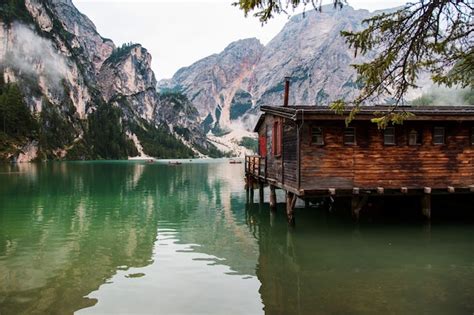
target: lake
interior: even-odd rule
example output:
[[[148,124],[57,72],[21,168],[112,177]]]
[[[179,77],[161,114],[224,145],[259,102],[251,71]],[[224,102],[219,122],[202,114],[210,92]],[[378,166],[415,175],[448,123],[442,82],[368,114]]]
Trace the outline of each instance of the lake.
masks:
[[[412,216],[383,219],[374,215],[355,223],[345,213],[316,207],[296,209],[296,227],[288,226],[282,204],[275,214],[270,212],[267,204],[246,204],[243,164],[230,164],[225,160],[204,161],[192,160],[179,165],[122,161],[110,162],[60,162],[0,166],[0,314],[116,314],[120,313],[141,314],[474,314],[474,223],[471,217],[436,221],[436,211],[431,224]],[[448,202],[445,211],[454,211]],[[402,203],[400,213],[407,213]],[[280,190],[279,201],[284,201]]]

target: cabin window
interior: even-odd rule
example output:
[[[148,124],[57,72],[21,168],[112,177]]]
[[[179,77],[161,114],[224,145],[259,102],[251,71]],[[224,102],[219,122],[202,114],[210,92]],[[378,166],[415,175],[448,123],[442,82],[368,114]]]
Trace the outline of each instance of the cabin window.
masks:
[[[445,143],[445,128],[443,127],[434,127],[433,132],[433,144],[438,145],[446,144]]]
[[[412,146],[419,145],[421,145],[421,132],[417,131],[419,130],[412,129],[409,131],[408,138],[408,144]]]
[[[354,127],[349,127],[344,129],[344,144],[351,145],[357,144],[356,143],[356,132]]]
[[[323,131],[321,127],[312,127],[311,130],[311,143],[317,145],[324,145],[324,140]]]
[[[395,135],[395,127],[386,127],[388,128],[384,129],[384,144],[387,145],[394,145],[396,144]]]
[[[472,127],[471,130],[471,145],[474,145],[474,127]]]
[[[273,155],[276,156],[280,156],[281,154],[281,148],[282,136],[281,138],[282,132],[282,127],[281,120],[277,119],[274,123],[273,128],[273,140],[272,147]]]

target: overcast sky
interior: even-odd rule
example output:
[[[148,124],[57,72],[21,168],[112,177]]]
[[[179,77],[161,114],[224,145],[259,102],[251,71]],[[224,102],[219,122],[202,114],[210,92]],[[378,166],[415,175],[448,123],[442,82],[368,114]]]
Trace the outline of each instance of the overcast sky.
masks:
[[[282,28],[287,21],[288,17],[284,15],[279,16],[262,26],[258,20],[252,16],[245,18],[242,11],[230,5],[237,0],[72,0],[77,8],[94,22],[100,34],[104,37],[112,39],[117,46],[127,42],[140,43],[153,55],[153,69],[158,80],[164,78],[170,78],[177,70],[213,53],[219,53],[231,42],[242,38],[256,37],[264,44],[268,43]],[[408,2],[405,0],[348,0],[349,4],[357,9],[376,10],[398,6]]]

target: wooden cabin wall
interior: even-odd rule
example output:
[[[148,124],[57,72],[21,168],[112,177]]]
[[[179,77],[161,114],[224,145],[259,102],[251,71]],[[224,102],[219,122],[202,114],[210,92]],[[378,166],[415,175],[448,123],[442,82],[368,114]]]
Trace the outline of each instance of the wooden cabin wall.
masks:
[[[353,161],[354,146],[342,145],[344,128],[344,122],[338,121],[332,122],[322,122],[314,123],[306,122],[303,128],[301,138],[301,188],[304,189],[316,187],[353,187],[354,183],[354,159]],[[311,125],[323,128],[324,145],[316,145],[311,143]]]
[[[275,157],[273,154],[273,140],[272,142],[273,136],[273,127],[274,119],[272,115],[267,115],[259,130],[259,135],[266,135],[267,151],[267,178],[274,179],[281,182],[282,176],[282,168],[281,157]]]
[[[297,143],[297,125],[292,121],[287,119],[281,121],[283,122],[282,143],[282,151],[280,156],[275,156],[272,149],[273,141],[272,142],[274,117],[268,115],[260,127],[259,132],[259,136],[266,135],[267,151],[267,177],[275,180],[281,183],[289,185],[296,188],[298,176],[297,151],[298,144]]]
[[[298,142],[297,131],[297,127],[296,123],[288,119],[284,119],[282,140],[283,144],[282,152],[283,172],[283,183],[291,186],[292,187],[297,187],[298,174],[297,155]]]
[[[449,185],[454,186],[465,187],[474,184],[474,149],[470,142],[472,122],[459,122],[407,121],[403,126],[396,126],[396,145],[384,145],[383,131],[378,130],[376,125],[367,121],[354,121],[351,126],[356,128],[357,145],[343,145],[344,122],[334,121],[306,122],[302,132],[301,151],[301,189],[352,188],[352,187],[369,188],[380,187],[398,189],[403,186],[414,188],[418,188],[427,186],[435,188],[445,188]],[[446,145],[432,145],[432,134],[434,126],[441,126],[446,128]],[[311,143],[311,125],[322,127],[324,132],[325,145],[319,146]],[[422,144],[415,146],[408,145],[408,133],[413,127],[422,130]]]

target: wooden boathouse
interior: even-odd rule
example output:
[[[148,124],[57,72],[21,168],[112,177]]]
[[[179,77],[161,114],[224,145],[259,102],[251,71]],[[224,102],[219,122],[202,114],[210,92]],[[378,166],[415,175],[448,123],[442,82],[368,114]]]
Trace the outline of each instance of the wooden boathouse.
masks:
[[[297,198],[308,200],[318,197],[352,196],[352,213],[356,218],[369,195],[419,195],[422,199],[422,212],[428,219],[431,214],[431,194],[465,194],[474,192],[474,106],[417,107],[403,106],[395,110],[413,113],[400,125],[391,125],[384,129],[379,129],[372,119],[389,110],[387,106],[363,106],[348,127],[344,122],[350,109],[343,115],[336,114],[332,109],[322,106],[261,106],[262,113],[255,127],[259,139],[258,156],[246,156],[245,165],[247,187],[252,190],[255,184],[259,186],[262,199],[264,186],[270,186],[270,207],[276,207],[275,188],[286,190],[286,204],[288,219],[292,222],[295,203]]]

